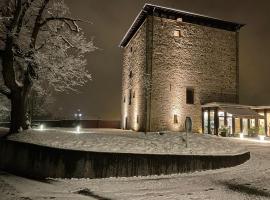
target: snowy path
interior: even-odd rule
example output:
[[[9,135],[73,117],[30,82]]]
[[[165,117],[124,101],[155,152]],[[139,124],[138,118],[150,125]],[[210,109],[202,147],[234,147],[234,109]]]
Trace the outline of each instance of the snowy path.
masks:
[[[92,180],[82,179],[49,180],[46,182],[35,181],[11,175],[4,174],[0,174],[0,199],[21,199],[30,200],[53,199],[61,200],[66,199],[79,200],[83,199],[94,200],[174,200],[193,200],[197,199],[210,200],[242,200],[270,199],[270,144],[265,144],[235,140],[239,145],[244,146],[251,151],[251,158],[248,162],[236,167],[217,170],[167,176],[155,176],[145,177],[123,178],[96,179]]]

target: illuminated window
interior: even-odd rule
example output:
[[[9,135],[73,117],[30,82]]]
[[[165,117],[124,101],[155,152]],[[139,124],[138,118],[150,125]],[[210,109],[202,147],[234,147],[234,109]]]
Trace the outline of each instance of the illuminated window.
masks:
[[[219,117],[224,117],[224,112],[223,111],[219,111],[218,114]]]
[[[181,37],[182,35],[181,30],[174,30],[174,37]]]
[[[177,22],[182,22],[184,20],[181,18],[177,18]]]
[[[194,89],[192,88],[186,88],[186,103],[189,104],[194,104]]]
[[[174,115],[174,124],[178,124],[178,116],[176,115]]]

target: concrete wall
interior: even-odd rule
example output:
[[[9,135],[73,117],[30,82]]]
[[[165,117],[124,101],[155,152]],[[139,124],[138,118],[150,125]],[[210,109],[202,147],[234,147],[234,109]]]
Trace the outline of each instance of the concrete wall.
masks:
[[[234,166],[242,163],[246,161],[250,158],[249,152],[237,155],[227,156],[217,155],[219,156],[171,155],[130,154],[126,153],[106,153],[79,151],[63,149],[51,148],[32,144],[6,140],[0,140],[0,169],[12,173],[23,176],[40,179],[41,178],[51,177],[56,178],[69,178],[73,177],[78,178],[95,178],[118,177],[143,176],[150,175],[170,174],[210,169],[214,169]]]

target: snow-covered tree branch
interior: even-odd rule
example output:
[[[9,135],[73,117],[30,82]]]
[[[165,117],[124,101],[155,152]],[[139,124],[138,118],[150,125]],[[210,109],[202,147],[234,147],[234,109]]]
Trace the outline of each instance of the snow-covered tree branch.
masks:
[[[6,90],[0,90],[1,93],[10,97],[11,103],[11,132],[17,132],[21,126],[24,130],[28,128],[26,115],[29,96],[33,87],[38,86],[45,87],[49,90],[53,89],[56,91],[76,91],[78,87],[83,85],[89,80],[91,80],[91,76],[86,67],[87,63],[85,56],[96,49],[92,40],[88,41],[77,23],[89,23],[79,19],[73,18],[63,0],[3,0],[0,4],[0,58],[2,58],[2,64],[3,68],[2,73]]]

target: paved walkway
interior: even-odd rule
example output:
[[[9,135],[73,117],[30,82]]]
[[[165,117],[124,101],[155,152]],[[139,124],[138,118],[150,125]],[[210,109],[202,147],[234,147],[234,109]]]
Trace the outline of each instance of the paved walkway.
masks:
[[[4,173],[0,173],[0,199],[6,200],[13,199],[35,200],[46,199],[70,199],[75,200],[79,199],[110,200],[177,200],[193,199],[215,200],[264,199],[270,199],[270,144],[247,141],[234,140],[240,145],[246,146],[251,152],[251,159],[242,165],[231,168],[185,174],[166,176],[156,176],[146,177],[124,178],[94,179],[95,180],[85,179],[68,179],[37,181],[31,180]]]

